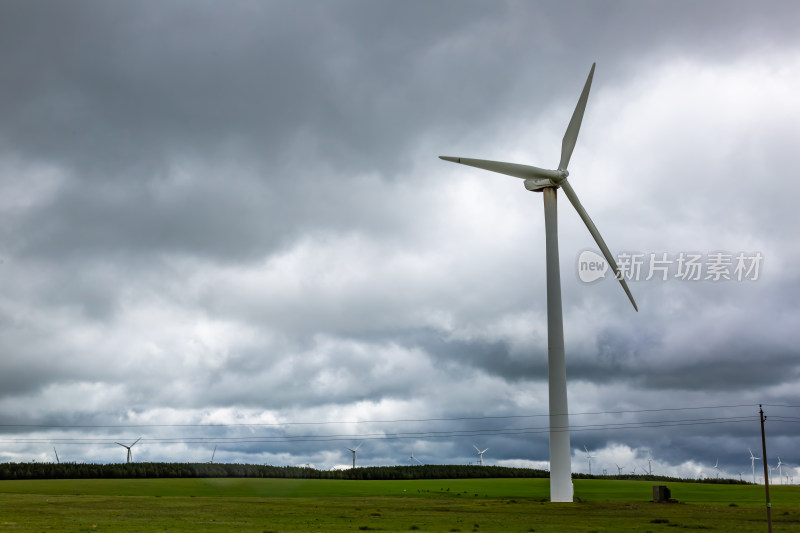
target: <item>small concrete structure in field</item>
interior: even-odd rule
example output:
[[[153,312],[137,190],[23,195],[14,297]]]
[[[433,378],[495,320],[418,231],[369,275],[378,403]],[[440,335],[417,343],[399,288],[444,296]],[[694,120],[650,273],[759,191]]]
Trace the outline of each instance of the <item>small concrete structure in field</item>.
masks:
[[[671,498],[671,493],[667,486],[653,486],[653,496],[652,503],[677,503],[677,500]]]

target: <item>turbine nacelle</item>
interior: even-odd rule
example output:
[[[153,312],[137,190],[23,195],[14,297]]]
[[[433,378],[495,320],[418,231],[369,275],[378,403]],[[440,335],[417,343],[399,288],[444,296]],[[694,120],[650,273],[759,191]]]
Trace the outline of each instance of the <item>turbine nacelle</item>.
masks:
[[[559,188],[564,180],[568,177],[569,173],[566,169],[559,169],[552,172],[558,173],[557,176],[546,178],[528,178],[524,180],[524,185],[527,190],[534,192],[540,192],[546,188]]]
[[[555,188],[560,187],[558,183],[551,179],[537,178],[529,178],[524,181],[524,185],[527,190],[534,192],[540,192],[546,188]]]

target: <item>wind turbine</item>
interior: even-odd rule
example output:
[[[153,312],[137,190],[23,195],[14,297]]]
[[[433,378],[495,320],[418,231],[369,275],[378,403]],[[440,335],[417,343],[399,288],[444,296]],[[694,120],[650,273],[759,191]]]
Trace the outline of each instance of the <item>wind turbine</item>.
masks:
[[[651,454],[649,450],[648,452],[648,460],[647,458],[648,464],[648,475],[652,475],[652,463],[653,459]]]
[[[217,447],[215,444],[214,451],[213,449],[211,460],[207,463],[209,464],[213,464],[214,458]]]
[[[623,288],[634,307],[638,311],[635,301],[611,253],[593,222],[583,207],[567,179],[568,173],[567,169],[578,135],[587,102],[595,68],[593,64],[580,97],[562,141],[561,157],[557,170],[550,170],[521,164],[444,156],[439,157],[444,160],[471,166],[523,179],[526,190],[543,192],[545,226],[547,297],[550,448],[550,502],[573,502],[573,489],[571,477],[571,449],[570,445],[561,292],[558,246],[556,190],[561,188],[585,224]]]
[[[413,467],[415,461],[421,465],[422,465],[421,461],[420,461],[413,455],[413,451],[412,449],[410,456],[409,461],[410,459],[410,463]]]
[[[357,447],[353,449],[345,447],[353,454],[353,468],[355,468],[356,457],[356,453],[357,451],[363,443],[362,441]]]
[[[622,470],[624,469],[625,465],[621,466],[615,463],[616,468],[617,466],[618,471],[618,475],[622,475]]]
[[[117,444],[126,448],[127,450],[127,463],[131,463],[132,461],[132,455],[131,448],[137,443],[141,440],[141,437],[128,446],[118,442],[114,442]]]
[[[53,447],[57,464],[60,464],[60,461],[55,447]]]
[[[779,476],[781,480],[781,484],[783,484],[782,471],[782,464],[783,464],[779,456],[778,457],[778,462],[776,467],[779,471]]]
[[[479,465],[482,466],[483,466],[482,459],[484,453],[489,449],[488,447],[485,449],[481,451],[477,446],[473,445],[479,456]]]
[[[757,460],[761,460],[761,458],[755,457],[750,449],[748,447],[748,450],[750,454],[751,461],[751,465],[753,476],[753,483],[756,484],[756,479],[754,465],[754,461]]]
[[[721,471],[721,470],[718,465],[718,457],[713,468],[716,470],[716,478],[719,479],[719,475]]]
[[[584,448],[586,452],[586,456],[588,463],[589,471],[589,475],[593,474],[592,473],[591,468],[591,462],[593,458],[596,458],[596,455],[591,455],[588,450],[586,446],[584,444]]]

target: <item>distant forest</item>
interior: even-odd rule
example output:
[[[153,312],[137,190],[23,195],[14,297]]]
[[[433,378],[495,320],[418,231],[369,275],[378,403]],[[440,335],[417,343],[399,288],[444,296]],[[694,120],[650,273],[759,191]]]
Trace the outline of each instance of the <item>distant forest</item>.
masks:
[[[549,478],[549,472],[536,469],[470,465],[434,465],[361,467],[343,470],[319,470],[308,467],[218,463],[131,463],[109,464],[73,463],[0,463],[0,480],[40,479],[164,478],[284,478],[307,479],[371,480],[458,479],[491,478]],[[730,484],[750,484],[739,480],[714,478],[699,480],[650,475],[633,475],[603,476],[574,473],[572,479],[620,479],[654,481],[677,481]]]

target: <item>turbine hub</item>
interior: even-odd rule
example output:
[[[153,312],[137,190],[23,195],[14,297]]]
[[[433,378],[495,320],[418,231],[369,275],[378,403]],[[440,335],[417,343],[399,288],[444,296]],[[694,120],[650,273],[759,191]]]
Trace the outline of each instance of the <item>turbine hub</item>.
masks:
[[[569,174],[568,170],[559,168],[556,172],[558,173],[558,178],[555,179],[559,182],[565,179],[569,176]]]

